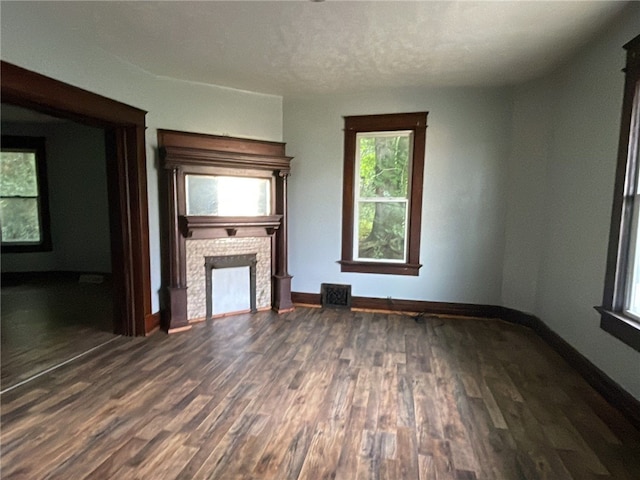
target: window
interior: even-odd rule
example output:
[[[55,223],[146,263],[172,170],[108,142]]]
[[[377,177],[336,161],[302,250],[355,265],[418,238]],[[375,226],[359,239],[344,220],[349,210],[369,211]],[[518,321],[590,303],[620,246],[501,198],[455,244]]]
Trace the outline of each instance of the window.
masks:
[[[41,137],[2,136],[2,142],[0,156],[0,229],[2,240],[2,251],[10,253],[45,251],[51,250],[51,240],[49,228],[49,217],[45,157],[45,139]]]
[[[640,160],[639,156],[640,146],[640,35],[626,45],[627,55],[625,90],[623,104],[618,159],[610,233],[607,267],[602,307],[595,307],[601,314],[601,327],[635,349],[640,351]]]
[[[422,194],[427,112],[360,116],[345,117],[342,254],[341,271],[346,272],[377,273],[418,276],[420,266],[419,260]]]

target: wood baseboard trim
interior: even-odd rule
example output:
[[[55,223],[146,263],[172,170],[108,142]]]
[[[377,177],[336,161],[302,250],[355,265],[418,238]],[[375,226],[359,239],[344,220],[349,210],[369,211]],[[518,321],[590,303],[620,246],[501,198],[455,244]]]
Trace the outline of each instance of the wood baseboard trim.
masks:
[[[146,315],[145,318],[145,336],[149,335],[160,329],[161,315],[160,311],[154,313]]]
[[[158,324],[158,326],[154,328],[150,331],[145,334],[146,337],[151,336],[151,335],[156,333],[156,332],[160,331],[160,327]]]
[[[295,309],[295,305],[292,305],[291,307],[283,309],[280,309],[272,308],[273,311],[278,314],[283,314],[293,312]]]
[[[192,327],[192,325],[188,325],[179,327],[173,328],[171,328],[167,330],[167,334],[172,334],[179,333],[181,332],[190,330]]]
[[[321,294],[306,293],[298,292],[291,292],[292,302],[297,306],[302,306],[321,307]]]
[[[468,304],[396,299],[389,299],[370,297],[361,297],[353,296],[351,300],[351,308],[357,310],[389,312],[400,312],[421,314],[487,318],[501,318],[503,308],[490,305]],[[322,306],[321,294],[292,292],[292,300],[296,305],[318,307]]]
[[[359,310],[416,313],[421,314],[465,317],[496,318],[530,328],[552,348],[596,390],[602,395],[607,402],[619,410],[634,426],[640,430],[640,401],[636,399],[545,324],[542,320],[535,316],[518,310],[500,306],[421,301],[364,297],[352,297],[351,302],[352,309]],[[292,299],[295,304],[316,307],[321,307],[321,294],[292,292]]]
[[[411,300],[375,298],[371,297],[352,297],[351,308],[358,309],[376,310],[398,312],[407,312],[419,314],[436,315],[443,315],[469,317],[492,318],[500,318],[500,309],[490,305],[468,304]]]

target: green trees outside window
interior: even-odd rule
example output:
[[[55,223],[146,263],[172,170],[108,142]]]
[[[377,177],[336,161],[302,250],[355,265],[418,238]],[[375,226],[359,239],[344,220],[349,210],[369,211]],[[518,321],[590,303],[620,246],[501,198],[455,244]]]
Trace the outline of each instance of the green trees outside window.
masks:
[[[419,262],[423,179],[427,112],[354,116],[345,117],[342,238],[341,272],[349,272],[418,275],[421,266]]]
[[[13,152],[2,151],[0,155],[0,223],[2,227],[2,242],[39,242],[41,238],[40,225],[38,211],[38,188],[35,153],[31,152]]]
[[[357,258],[362,259],[404,261],[406,256],[406,238],[408,203],[408,185],[411,132],[392,132],[377,134],[357,134],[358,145],[359,195],[357,206]]]
[[[44,152],[45,139],[40,137],[27,137],[3,136],[0,154],[0,228],[2,240],[2,250],[8,252],[50,250],[50,240]]]

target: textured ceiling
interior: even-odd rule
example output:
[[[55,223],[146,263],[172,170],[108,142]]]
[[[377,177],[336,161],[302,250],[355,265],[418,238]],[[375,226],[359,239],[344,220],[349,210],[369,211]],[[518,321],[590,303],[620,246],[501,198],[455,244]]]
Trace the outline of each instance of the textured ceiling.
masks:
[[[624,8],[624,2],[535,1],[531,2],[433,2],[427,1],[343,2],[329,1],[317,3],[307,1],[257,2],[43,2],[38,7],[47,18],[73,35],[153,74],[253,91],[283,95],[329,92],[349,92],[361,89],[392,86],[501,85],[519,82],[536,76],[554,67]]]

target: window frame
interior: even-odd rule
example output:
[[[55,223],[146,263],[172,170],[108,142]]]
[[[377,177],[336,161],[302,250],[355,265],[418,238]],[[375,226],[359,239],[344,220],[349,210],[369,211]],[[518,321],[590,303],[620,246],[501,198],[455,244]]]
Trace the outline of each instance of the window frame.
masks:
[[[627,51],[627,59],[625,71],[625,84],[614,192],[611,220],[606,272],[602,305],[594,308],[601,313],[601,328],[636,350],[640,352],[640,320],[626,311],[627,305],[629,268],[633,258],[631,252],[633,239],[640,231],[634,231],[634,205],[639,197],[635,193],[640,167],[640,132],[632,129],[632,118],[634,105],[636,101],[636,108],[640,107],[640,68],[640,34],[624,46]],[[640,205],[635,205],[636,210]]]
[[[409,113],[350,116],[345,116],[344,141],[343,202],[342,221],[342,256],[339,262],[342,272],[370,273],[418,276],[422,266],[419,262],[421,233],[422,198],[427,120],[428,112],[414,112]],[[394,132],[395,131],[412,131],[412,154],[410,160],[407,225],[405,261],[362,261],[354,258],[354,228],[357,179],[357,134],[364,133]]]
[[[2,253],[22,253],[43,252],[52,251],[50,221],[49,198],[46,163],[46,137],[19,136],[11,135],[1,135],[0,150],[23,151],[34,152],[36,157],[36,172],[38,184],[38,214],[41,233],[41,238],[40,242],[6,242],[2,241],[0,247]]]

